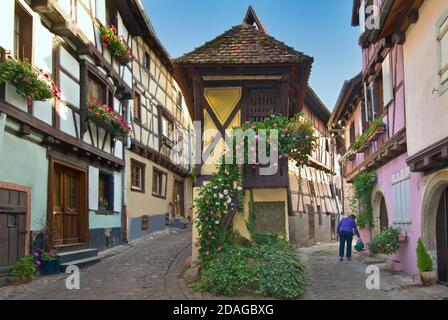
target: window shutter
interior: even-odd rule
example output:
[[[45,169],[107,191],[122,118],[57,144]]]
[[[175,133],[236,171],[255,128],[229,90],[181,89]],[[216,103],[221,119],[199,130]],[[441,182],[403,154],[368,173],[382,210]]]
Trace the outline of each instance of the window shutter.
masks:
[[[121,172],[115,172],[113,182],[114,180],[114,196],[113,194],[114,204],[113,211],[116,212],[121,212],[122,202],[122,185]]]
[[[363,0],[360,5],[359,14],[359,25],[361,34],[363,34],[364,33],[366,29],[365,27],[366,17],[365,4],[365,0]]]
[[[391,65],[390,54],[388,54],[382,64],[383,89],[383,99],[384,105],[386,105],[393,99],[392,80]]]
[[[89,167],[89,210],[96,211],[98,210],[98,203],[99,197],[98,193],[99,187],[99,169],[93,167]]]

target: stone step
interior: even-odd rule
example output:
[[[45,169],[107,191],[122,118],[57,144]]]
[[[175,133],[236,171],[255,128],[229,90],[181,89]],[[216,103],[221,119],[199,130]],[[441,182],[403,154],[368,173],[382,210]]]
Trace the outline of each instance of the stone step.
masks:
[[[2,267],[4,268],[0,268],[0,287],[5,286],[8,284],[8,279],[11,268],[7,267]]]
[[[60,266],[62,271],[64,272],[68,266],[73,265],[74,265],[81,269],[95,264],[100,262],[101,260],[101,258],[97,256],[93,257],[92,257],[84,259],[73,261],[61,264]]]
[[[83,259],[93,258],[98,256],[98,250],[96,249],[86,249],[82,250],[74,251],[70,252],[66,252],[57,254],[57,257],[59,261],[60,265],[66,264],[74,261],[85,260]]]

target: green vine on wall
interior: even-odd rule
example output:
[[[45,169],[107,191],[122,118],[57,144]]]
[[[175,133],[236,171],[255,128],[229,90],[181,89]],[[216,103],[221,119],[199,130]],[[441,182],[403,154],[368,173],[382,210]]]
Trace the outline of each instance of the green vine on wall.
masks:
[[[357,216],[358,225],[362,228],[374,229],[373,209],[372,202],[371,203],[373,189],[375,184],[375,172],[366,171],[358,175],[354,180],[355,198],[358,204],[360,211]]]
[[[239,128],[234,128],[231,141],[233,159],[228,159],[224,156],[211,180],[203,186],[194,202],[193,208],[197,211],[197,216],[194,222],[199,234],[196,244],[198,251],[198,268],[207,269],[209,263],[223,251],[226,241],[226,234],[223,222],[226,216],[234,212],[243,210],[244,190],[244,174],[246,165],[259,166],[259,155],[256,147],[249,145],[249,135],[242,141],[236,136],[242,132],[247,134],[249,130],[253,130],[253,139],[258,146],[261,142],[267,146],[267,156],[272,152],[278,152],[278,159],[288,159],[296,161],[300,167],[306,164],[315,146],[316,139],[312,123],[299,114],[292,118],[281,115],[274,115],[259,122],[246,122]],[[272,140],[270,140],[272,131],[277,129],[278,137],[276,137],[277,147],[271,151]]]

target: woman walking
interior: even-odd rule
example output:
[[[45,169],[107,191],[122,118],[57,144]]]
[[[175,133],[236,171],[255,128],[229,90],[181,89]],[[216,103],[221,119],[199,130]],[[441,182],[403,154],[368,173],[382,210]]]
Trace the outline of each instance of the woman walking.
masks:
[[[346,254],[347,260],[351,261],[352,247],[353,236],[355,233],[360,240],[360,235],[357,226],[356,220],[356,216],[352,214],[347,217],[342,219],[339,224],[337,230],[338,236],[339,234],[340,246],[339,251],[340,261],[343,261],[345,248],[346,246]]]

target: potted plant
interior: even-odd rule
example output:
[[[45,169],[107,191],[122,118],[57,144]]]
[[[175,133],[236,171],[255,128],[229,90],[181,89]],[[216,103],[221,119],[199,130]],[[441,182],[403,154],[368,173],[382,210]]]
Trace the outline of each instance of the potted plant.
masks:
[[[99,210],[102,211],[107,211],[109,207],[109,203],[108,202],[104,197],[100,197],[98,205],[99,205]]]
[[[30,104],[34,101],[44,101],[54,97],[60,100],[60,94],[59,90],[52,81],[49,74],[41,72],[43,71],[34,67],[33,67],[27,59],[20,61],[12,59],[9,59],[5,62],[0,63],[0,84],[9,83],[15,87],[17,94],[26,99],[28,104]]]
[[[396,254],[400,248],[399,243],[399,237],[401,230],[397,228],[388,228],[383,230],[379,235],[374,238],[372,242],[368,244],[369,250],[374,254],[380,253],[390,255]]]
[[[417,243],[416,254],[417,252],[417,263],[420,274],[421,281],[424,286],[429,286],[435,284],[437,280],[437,276],[433,269],[433,263],[431,258],[427,251],[423,242],[420,238]]]
[[[116,27],[112,25],[108,27],[100,27],[101,37],[101,42],[103,46],[109,48],[114,56],[118,59],[121,65],[126,65],[129,63],[135,61],[130,48],[128,48],[126,41],[123,36],[119,36]]]
[[[33,256],[27,256],[17,261],[17,262],[12,269],[10,273],[10,277],[8,279],[9,285],[20,285],[25,284],[31,282],[37,270],[37,268],[33,260]]]
[[[59,262],[58,260],[53,253],[48,253],[42,250],[36,250],[34,253],[34,262],[37,266],[41,275],[51,275],[58,274],[60,271]]]

